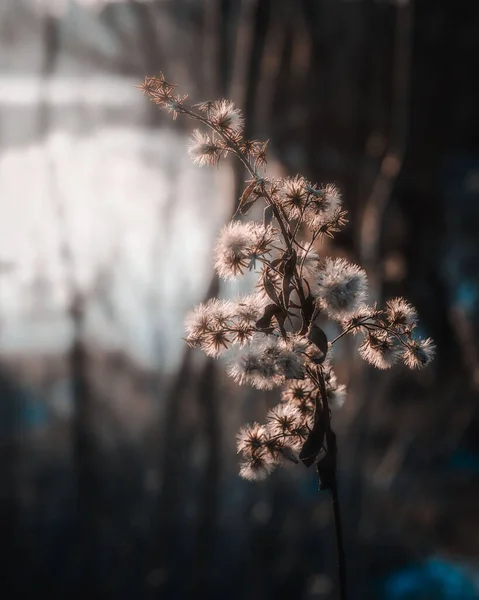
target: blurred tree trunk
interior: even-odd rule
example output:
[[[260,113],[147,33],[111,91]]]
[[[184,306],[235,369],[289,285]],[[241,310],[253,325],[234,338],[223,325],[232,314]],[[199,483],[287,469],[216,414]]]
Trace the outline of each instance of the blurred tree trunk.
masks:
[[[78,588],[78,598],[84,598],[86,594],[99,593],[100,580],[97,571],[99,538],[101,531],[99,499],[98,456],[97,444],[92,428],[94,411],[93,392],[89,382],[88,369],[88,354],[83,337],[83,331],[85,316],[85,299],[78,293],[71,298],[70,316],[73,324],[74,335],[68,357],[73,399],[75,410],[73,426],[74,454],[77,487],[78,549],[80,561],[80,584]]]
[[[216,364],[212,359],[208,358],[201,374],[198,386],[197,394],[200,411],[200,420],[198,424],[200,432],[199,438],[203,438],[206,448],[206,457],[198,497],[198,513],[194,545],[193,566],[190,578],[190,597],[210,598],[214,591],[211,586],[211,577],[214,565],[212,561],[214,546],[217,535],[217,523],[219,503],[219,484],[221,461],[221,427],[219,415],[219,399],[216,378]]]
[[[82,598],[97,592],[99,583],[95,567],[97,554],[99,530],[98,483],[96,473],[98,457],[96,443],[92,430],[93,406],[93,397],[88,378],[88,354],[84,343],[85,299],[77,287],[75,273],[75,262],[69,242],[64,202],[57,188],[57,171],[52,159],[49,166],[50,172],[50,194],[55,205],[60,237],[60,252],[69,301],[69,314],[73,327],[73,336],[69,352],[67,357],[74,409],[72,440],[77,490],[77,547],[72,554],[78,559],[79,577],[75,597]],[[42,83],[44,86],[54,73],[61,48],[60,43],[60,22],[47,14],[43,17],[44,33],[44,59],[41,71]],[[49,102],[42,100],[39,106],[38,122],[40,138],[47,144],[51,126]]]
[[[26,549],[23,545],[23,537],[21,533],[22,505],[23,500],[22,495],[21,477],[22,439],[24,435],[22,429],[23,409],[18,391],[12,384],[8,375],[3,373],[3,368],[0,372],[0,397],[3,405],[1,410],[2,420],[2,441],[0,449],[0,517],[2,524],[2,546],[4,550],[1,554],[4,576],[2,584],[6,589],[17,590],[21,587],[18,580],[18,567],[24,555]]]

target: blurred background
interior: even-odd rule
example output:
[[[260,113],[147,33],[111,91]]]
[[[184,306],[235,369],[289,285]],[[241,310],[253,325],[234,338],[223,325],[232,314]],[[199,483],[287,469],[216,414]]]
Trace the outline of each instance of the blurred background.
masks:
[[[425,372],[375,372],[359,359],[352,339],[340,344],[334,358],[339,380],[350,387],[346,405],[333,418],[339,438],[341,496],[351,600],[472,600],[479,597],[479,112],[479,2],[462,0],[0,0],[0,475],[2,598],[142,599],[331,600],[338,598],[332,514],[328,492],[318,493],[315,470],[293,465],[277,471],[264,483],[248,483],[239,478],[234,434],[245,421],[261,420],[278,395],[239,388],[225,377],[224,365],[187,349],[182,339],[184,312],[214,292],[228,293],[213,276],[210,253],[219,228],[232,215],[245,175],[238,166],[226,161],[217,171],[192,166],[185,150],[192,123],[162,113],[133,86],[161,70],[195,102],[227,96],[245,111],[248,137],[270,140],[269,175],[303,174],[314,181],[335,182],[342,190],[350,223],[332,244],[324,243],[318,250],[360,262],[368,270],[374,299],[404,295],[418,308],[422,332],[437,342],[437,359]]]

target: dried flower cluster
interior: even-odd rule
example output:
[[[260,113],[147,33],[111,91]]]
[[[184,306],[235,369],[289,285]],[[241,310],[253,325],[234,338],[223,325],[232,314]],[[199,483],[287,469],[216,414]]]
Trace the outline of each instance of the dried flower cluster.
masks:
[[[258,283],[254,293],[228,301],[214,299],[195,308],[186,318],[187,344],[203,349],[210,357],[229,352],[228,374],[239,384],[249,384],[261,390],[282,387],[282,401],[268,412],[264,426],[256,423],[244,427],[237,436],[237,449],[244,459],[239,472],[247,479],[260,479],[268,475],[282,460],[302,461],[307,465],[324,462],[335,451],[330,423],[330,408],[343,405],[346,387],[338,384],[328,356],[331,346],[345,334],[359,334],[363,336],[359,351],[361,357],[379,369],[387,369],[400,360],[410,368],[421,368],[430,362],[434,354],[432,339],[422,339],[414,335],[418,317],[413,307],[401,298],[388,301],[384,310],[367,304],[368,294],[367,276],[363,269],[343,259],[319,258],[314,246],[321,236],[332,237],[346,222],[340,192],[333,184],[316,185],[299,176],[271,180],[262,172],[266,162],[266,143],[244,139],[242,134],[244,121],[240,111],[229,101],[206,102],[189,108],[184,97],[175,94],[175,87],[160,76],[146,78],[141,87],[151,100],[174,115],[184,114],[205,126],[207,131],[194,130],[189,147],[190,157],[200,166],[217,165],[222,157],[233,154],[243,163],[251,178],[240,199],[237,213],[245,215],[254,203],[261,202],[265,205],[263,222],[233,220],[221,230],[215,249],[215,268],[221,279],[232,280],[251,270],[258,274]],[[320,314],[338,322],[343,332],[330,343],[316,321]]]

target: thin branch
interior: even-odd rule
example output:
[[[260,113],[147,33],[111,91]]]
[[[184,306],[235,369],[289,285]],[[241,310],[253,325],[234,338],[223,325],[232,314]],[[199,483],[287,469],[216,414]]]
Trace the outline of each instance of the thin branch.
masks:
[[[377,265],[381,228],[380,224],[384,216],[391,193],[402,166],[404,157],[408,127],[408,108],[410,96],[411,59],[412,51],[414,6],[412,0],[406,0],[397,4],[397,17],[394,58],[393,103],[391,114],[392,128],[389,146],[382,161],[379,173],[374,183],[364,211],[360,236],[360,253],[364,264],[372,273]],[[378,286],[378,275],[370,282]]]

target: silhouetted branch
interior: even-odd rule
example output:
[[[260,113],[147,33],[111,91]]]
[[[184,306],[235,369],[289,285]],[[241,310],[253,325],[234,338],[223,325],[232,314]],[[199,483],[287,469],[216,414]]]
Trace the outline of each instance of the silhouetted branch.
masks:
[[[410,95],[410,80],[414,9],[413,0],[406,0],[397,4],[395,40],[393,82],[393,100],[391,112],[391,131],[388,146],[381,162],[380,170],[374,183],[365,207],[361,226],[360,239],[360,254],[370,274],[372,293],[376,287],[376,296],[379,288],[378,257],[380,237],[382,230],[381,223],[396,180],[402,167],[408,130],[408,122]]]

